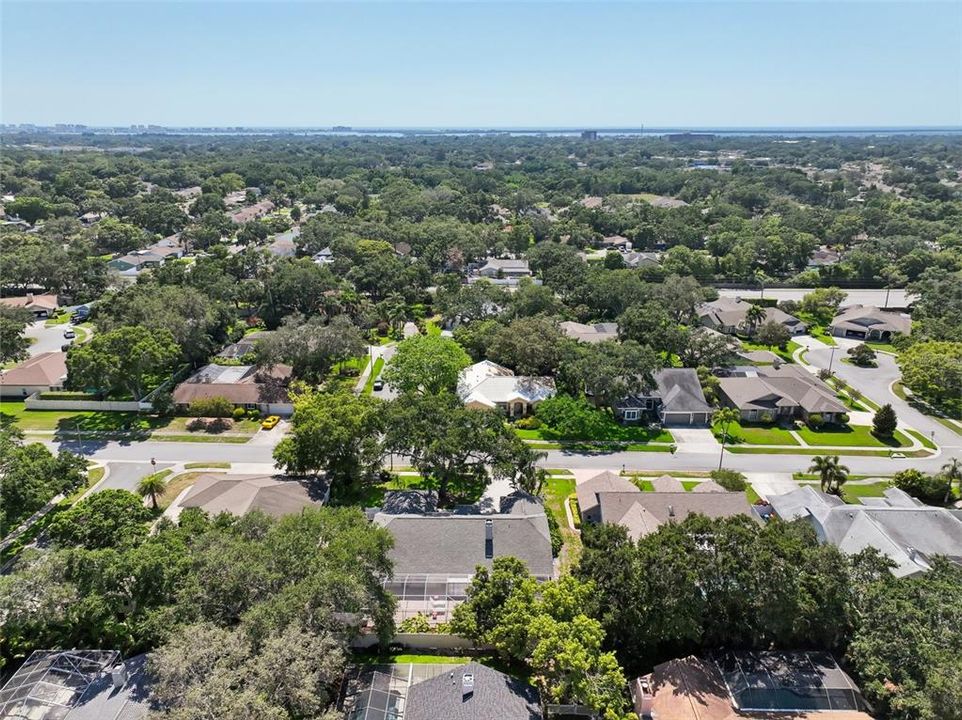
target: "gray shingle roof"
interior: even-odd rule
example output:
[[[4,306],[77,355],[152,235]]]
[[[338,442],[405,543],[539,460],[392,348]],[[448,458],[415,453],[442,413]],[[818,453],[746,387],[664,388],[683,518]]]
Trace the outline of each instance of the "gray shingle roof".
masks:
[[[477,566],[491,567],[493,558],[509,556],[522,560],[534,576],[551,578],[553,571],[550,536],[546,517],[542,509],[538,514],[452,514],[446,513],[393,515],[382,512],[375,513],[373,521],[388,530],[394,538],[394,547],[390,554],[396,576],[416,574],[455,575],[473,575]],[[493,538],[493,557],[485,557],[486,528],[490,521]]]
[[[910,334],[911,330],[911,319],[904,315],[870,306],[853,305],[843,309],[836,315],[831,324],[832,328],[837,328],[858,331],[876,330],[882,332]]]
[[[184,508],[197,507],[212,515],[225,512],[240,516],[251,510],[259,510],[273,517],[295,514],[308,507],[320,507],[328,493],[326,483],[320,480],[313,482],[289,480],[268,476],[209,473],[200,476],[179,505]]]
[[[696,370],[688,368],[669,368],[658,371],[654,376],[665,412],[710,412],[713,408],[706,402]]]
[[[633,493],[640,493],[639,488],[626,478],[611,472],[605,471],[583,483],[577,484],[576,491],[580,511],[584,520],[594,522],[600,522],[598,495],[606,492]]]
[[[444,674],[412,686],[408,692],[404,717],[409,720],[538,720],[542,717],[538,692],[531,685],[488,667],[472,662],[449,674]],[[473,676],[473,692],[465,696],[462,686],[465,673]]]

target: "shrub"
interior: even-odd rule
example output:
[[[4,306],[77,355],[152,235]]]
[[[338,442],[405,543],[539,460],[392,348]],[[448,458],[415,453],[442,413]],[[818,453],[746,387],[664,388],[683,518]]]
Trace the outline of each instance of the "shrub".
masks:
[[[766,411],[761,414],[760,418],[760,422],[765,424],[769,424],[774,421],[774,417],[771,413]]]
[[[722,469],[720,470],[713,470],[710,474],[711,478],[725,489],[734,492],[743,491],[747,488],[746,477],[742,473],[728,469]]]
[[[810,428],[814,430],[820,429],[824,424],[824,420],[823,416],[819,413],[813,413],[808,416],[807,422]]]
[[[256,420],[260,418],[261,414],[259,410],[255,409],[249,409],[247,412],[247,416],[249,419]]]
[[[519,429],[537,429],[542,426],[542,422],[536,417],[530,416],[521,419],[515,422],[515,426]]]
[[[232,414],[234,420],[241,420],[245,418],[247,411],[242,407],[235,407]]]
[[[234,406],[230,401],[223,397],[216,396],[208,398],[201,398],[190,403],[188,411],[191,416],[198,417],[221,417],[225,418],[233,416]]]
[[[582,398],[577,399],[566,395],[558,395],[539,404],[536,410],[537,417],[547,428],[546,437],[570,440],[586,440],[605,439],[614,421]]]
[[[575,529],[580,529],[581,525],[581,521],[580,508],[578,502],[576,493],[572,493],[567,500],[572,516]]]
[[[160,416],[168,416],[172,414],[175,408],[173,398],[171,392],[158,392],[151,401],[152,406],[155,413]]]
[[[818,371],[818,376],[821,380],[826,381],[832,378],[832,372],[826,368],[823,368]]]
[[[546,518],[548,523],[552,552],[552,556],[556,558],[559,554],[563,545],[563,537],[561,533],[559,523],[552,510],[546,506],[545,509]]]
[[[908,469],[896,473],[893,478],[894,485],[905,492],[929,504],[942,504],[949,490],[950,483],[944,476],[936,475],[926,475],[916,469]]]
[[[883,437],[892,437],[897,428],[897,417],[896,413],[890,404],[885,404],[879,408],[876,412],[873,419],[873,432],[877,435]]]
[[[839,424],[846,425],[849,423],[850,419],[849,415],[845,413],[839,413],[837,420]]]
[[[847,354],[849,355],[853,364],[862,367],[872,367],[876,366],[876,352],[870,347],[864,343],[862,343],[850,349]]]

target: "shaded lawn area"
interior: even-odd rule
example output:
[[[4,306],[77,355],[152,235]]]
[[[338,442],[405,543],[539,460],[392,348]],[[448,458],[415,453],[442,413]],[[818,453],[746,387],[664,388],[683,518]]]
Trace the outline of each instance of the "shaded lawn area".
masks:
[[[796,431],[808,445],[819,445],[845,447],[863,446],[868,447],[904,447],[912,444],[910,439],[905,436],[901,431],[897,431],[893,437],[889,439],[877,437],[871,432],[871,428],[867,426],[851,425],[844,426],[836,425],[826,425],[816,431],[806,426]]]
[[[188,487],[194,484],[199,477],[208,473],[203,472],[185,472],[174,477],[169,480],[165,491],[158,499],[158,505],[161,510],[166,509],[177,497],[180,493]],[[161,472],[172,473],[169,469]]]
[[[770,445],[799,445],[796,440],[787,429],[776,425],[743,422],[739,423],[731,422],[728,427],[729,444]],[[723,426],[717,422],[713,427],[714,436],[721,441],[723,434]]]
[[[784,350],[776,346],[770,346],[743,339],[741,341],[742,349],[749,351],[770,351],[789,364],[794,362],[792,354],[797,349],[801,347],[799,344],[792,340],[788,341]]]
[[[866,341],[865,343],[874,350],[878,352],[883,352],[890,353],[897,356],[900,352],[890,343],[879,342],[871,341]]]
[[[575,565],[580,557],[582,546],[580,533],[570,528],[567,518],[564,505],[567,500],[576,490],[576,482],[573,477],[553,475],[547,478],[543,492],[546,507],[551,511],[557,521],[564,540],[564,544],[560,556],[562,571],[566,573]]]
[[[350,358],[334,365],[331,371],[331,375],[341,375],[350,370],[356,370],[356,376],[359,376],[363,372],[370,360],[370,353],[365,353],[364,355]]]
[[[623,426],[612,419],[606,426],[603,433],[596,437],[559,437],[557,432],[546,426],[535,429],[525,429],[513,428],[515,433],[522,439],[533,440],[541,440],[557,442],[612,441],[643,443],[655,442],[670,443],[674,442],[674,438],[667,430],[636,426]]]
[[[815,325],[817,326],[810,326],[809,329],[810,335],[822,343],[828,346],[837,346],[837,343],[834,337],[828,334],[823,327]]]

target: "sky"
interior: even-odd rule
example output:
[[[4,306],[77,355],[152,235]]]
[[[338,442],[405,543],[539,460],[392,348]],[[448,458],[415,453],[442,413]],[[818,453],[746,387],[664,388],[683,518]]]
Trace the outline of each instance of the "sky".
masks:
[[[197,2],[47,2],[43,0],[1,0],[0,5],[0,119],[4,123],[197,126],[512,127],[725,127],[962,126],[962,2],[783,1],[757,2],[417,2]]]

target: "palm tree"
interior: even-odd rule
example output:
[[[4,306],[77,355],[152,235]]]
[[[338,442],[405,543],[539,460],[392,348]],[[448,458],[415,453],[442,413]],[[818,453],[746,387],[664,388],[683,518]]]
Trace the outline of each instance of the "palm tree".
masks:
[[[142,497],[150,497],[154,509],[158,509],[158,497],[164,494],[167,487],[167,480],[164,472],[159,472],[147,476],[141,479],[137,486],[137,493]]]
[[[729,425],[733,422],[738,422],[741,418],[739,411],[733,408],[723,408],[715,412],[713,422],[722,425],[722,433],[721,452],[718,469],[721,470],[723,462],[725,446],[728,440],[728,431]]]
[[[834,455],[830,456],[813,456],[809,472],[817,473],[820,477],[821,491],[840,496],[842,486],[847,481],[849,470],[846,466],[841,465],[839,456]]]
[[[749,326],[749,336],[753,335],[758,325],[766,319],[766,310],[760,305],[752,303],[746,313],[746,321]]]
[[[959,484],[960,495],[962,495],[962,461],[958,458],[953,458],[941,467],[941,471],[948,481],[947,491],[943,502],[947,504],[951,498],[952,488],[954,481]]]

